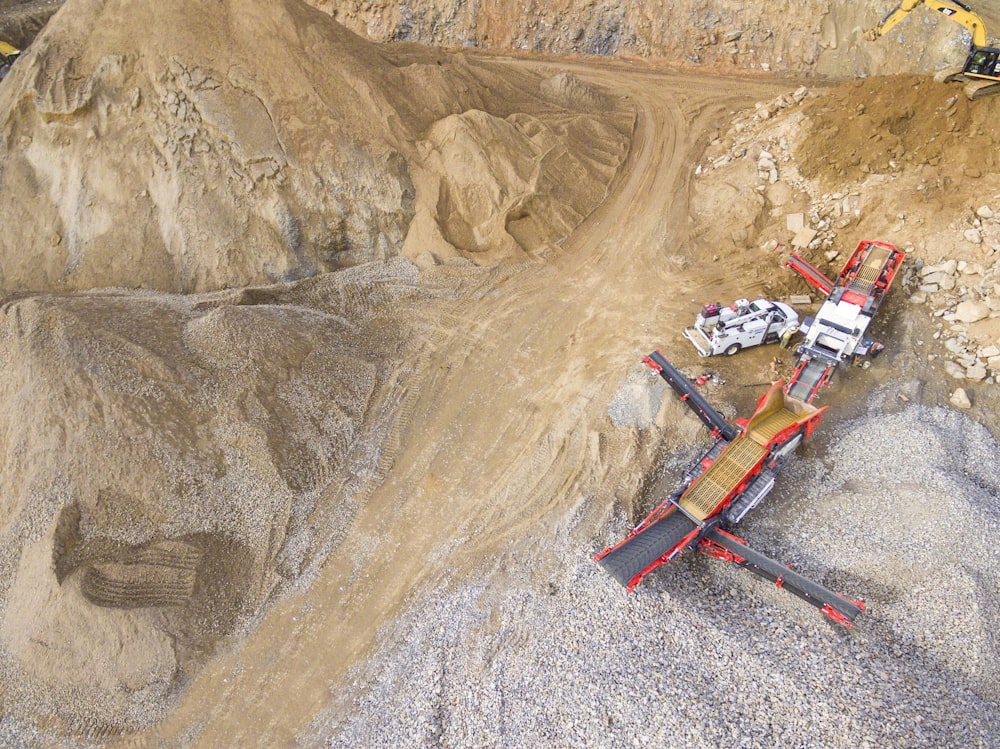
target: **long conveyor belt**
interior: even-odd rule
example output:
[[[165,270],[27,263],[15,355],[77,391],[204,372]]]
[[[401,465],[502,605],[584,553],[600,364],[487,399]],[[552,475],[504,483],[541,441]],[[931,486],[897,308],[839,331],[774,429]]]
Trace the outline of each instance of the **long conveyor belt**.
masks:
[[[715,529],[707,531],[706,538],[735,554],[740,560],[732,560],[740,566],[757,575],[777,584],[781,588],[842,621],[853,622],[857,616],[865,610],[864,602],[851,600],[820,585],[802,576],[776,561],[748,547],[740,539]],[[837,613],[835,617],[828,608]]]
[[[787,395],[807,403],[811,402],[815,396],[819,386],[828,377],[828,373],[836,365],[818,358],[813,358],[808,361],[806,365],[786,387],[785,391]]]
[[[600,566],[622,585],[630,589],[636,577],[683,541],[685,537],[694,532],[698,527],[693,521],[677,509],[672,509],[669,513],[625,541],[597,560]]]

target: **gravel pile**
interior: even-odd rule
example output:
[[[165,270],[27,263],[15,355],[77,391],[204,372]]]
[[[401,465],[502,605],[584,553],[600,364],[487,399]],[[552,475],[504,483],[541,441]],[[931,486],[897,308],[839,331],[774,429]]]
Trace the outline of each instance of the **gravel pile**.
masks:
[[[954,410],[897,404],[887,389],[871,398],[872,416],[834,425],[831,417],[797,459],[790,462],[773,494],[739,529],[750,544],[833,588],[867,600],[869,609],[849,632],[823,618],[815,610],[736,567],[690,553],[650,577],[630,596],[590,560],[591,553],[626,532],[623,523],[593,541],[537,539],[512,551],[502,574],[484,569],[478,583],[444,583],[420,598],[382,641],[389,643],[337,690],[327,710],[299,740],[304,745],[387,747],[996,747],[1000,746],[1000,692],[993,677],[1000,653],[998,583],[1000,524],[1000,447],[984,428]]]

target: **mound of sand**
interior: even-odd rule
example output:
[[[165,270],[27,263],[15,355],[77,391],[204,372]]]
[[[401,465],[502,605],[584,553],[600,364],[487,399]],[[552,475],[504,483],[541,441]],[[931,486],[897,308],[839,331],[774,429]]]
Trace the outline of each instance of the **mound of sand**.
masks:
[[[0,87],[0,214],[7,229],[0,238],[0,297],[11,299],[2,309],[0,353],[6,375],[0,385],[0,459],[3,463],[0,654],[5,704],[90,734],[131,729],[155,719],[179,683],[192,675],[225,637],[242,631],[277,589],[308,577],[344,534],[378,471],[406,390],[398,384],[424,339],[410,333],[435,293],[403,253],[436,262],[462,254],[486,264],[522,257],[567,235],[602,200],[627,148],[633,113],[569,76],[554,78],[407,46],[379,49],[299,1],[206,4],[69,0]],[[86,291],[60,296],[28,291]]]
[[[928,76],[900,75],[859,80],[837,87],[807,104],[803,111],[810,120],[808,137],[800,144],[796,156],[800,173],[809,178],[821,176],[827,186],[846,181],[856,181],[871,173],[892,173],[920,167],[938,167],[957,178],[995,172],[1000,164],[995,147],[1000,131],[1000,101],[997,97],[969,102],[959,84],[939,82]]]
[[[408,333],[404,323],[383,319],[384,312],[413,298],[414,266],[401,260],[390,266],[352,269],[284,289],[263,289],[191,298],[95,293],[66,297],[36,297],[4,306],[0,351],[6,375],[0,385],[0,455],[3,461],[4,497],[1,564],[3,668],[16,698],[81,725],[127,727],[156,715],[165,696],[211,652],[219,640],[242,627],[279,584],[301,578],[343,535],[365,481],[375,475],[395,409],[393,363]]]
[[[442,207],[439,254],[458,254],[450,239],[472,253],[487,252],[490,262],[521,253],[517,240],[504,233],[506,223],[527,215],[542,228],[540,241],[556,241],[594,207],[624,153],[628,124],[583,114],[544,94],[539,76],[501,73],[498,67],[413,48],[380,50],[298,0],[269,3],[217,3],[89,2],[78,0],[65,3],[0,89],[1,132],[0,215],[7,229],[0,238],[0,286],[7,289],[65,290],[124,285],[189,292],[298,279],[351,264],[400,255],[413,217],[420,211],[436,229],[438,205]],[[459,152],[489,148],[491,164],[438,161],[439,144],[462,120],[502,122],[520,111],[534,119],[510,146],[498,147],[490,129],[460,129],[470,140]],[[464,183],[478,180],[484,165],[509,216],[480,231],[485,205],[463,208]],[[556,161],[573,153],[583,179],[555,200],[538,197],[563,175]],[[577,133],[597,128],[606,144],[596,155],[573,143]],[[477,241],[467,242],[458,225],[471,226]]]
[[[516,114],[502,120],[478,109],[446,118],[433,125],[421,145],[426,151],[422,162],[428,194],[437,196],[436,202],[419,201],[416,219],[407,244],[415,252],[454,253],[451,247],[484,264],[523,256],[526,251],[539,250],[567,235],[601,199],[625,152],[625,141],[612,125],[596,117],[575,116],[555,129],[532,115]]]

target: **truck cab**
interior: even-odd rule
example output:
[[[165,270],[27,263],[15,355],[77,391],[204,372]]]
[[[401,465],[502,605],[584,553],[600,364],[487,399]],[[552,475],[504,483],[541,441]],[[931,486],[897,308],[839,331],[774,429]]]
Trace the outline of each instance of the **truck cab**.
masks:
[[[696,348],[701,356],[710,356],[720,354],[732,355],[745,348],[779,341],[784,335],[789,335],[797,329],[799,322],[798,314],[787,304],[760,299],[751,302],[747,299],[740,299],[727,306],[715,303],[705,305],[696,318],[695,325],[685,329],[683,334]]]

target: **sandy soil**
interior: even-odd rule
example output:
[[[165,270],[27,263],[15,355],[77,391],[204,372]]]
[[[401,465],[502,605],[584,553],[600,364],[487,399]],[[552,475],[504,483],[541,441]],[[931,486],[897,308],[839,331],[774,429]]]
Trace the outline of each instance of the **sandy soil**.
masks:
[[[293,743],[335,702],[349,705],[356,670],[428,589],[526,563],[537,572],[560,569],[567,549],[591,551],[616,523],[641,513],[660,461],[703,436],[679,406],[662,404],[638,373],[641,356],[660,346],[688,370],[714,369],[725,381],[711,396],[728,413],[745,413],[771,375],[772,350],[700,362],[678,335],[703,303],[759,293],[779,297],[807,289],[782,267],[790,213],[827,226],[805,254],[827,271],[863,237],[895,241],[929,263],[945,257],[985,261],[995,249],[962,238],[977,206],[996,200],[1000,185],[987,144],[996,143],[997,101],[969,102],[927,76],[884,78],[803,92],[788,80],[671,72],[638,63],[466,56],[401,47],[375,51],[290,1],[282,6],[314,54],[295,87],[276,76],[222,73],[237,50],[192,51],[213,63],[173,68],[169,49],[136,54],[133,40],[103,32],[102,43],[121,46],[119,62],[62,47],[56,34],[25,58],[0,93],[11,106],[4,163],[5,215],[18,215],[36,184],[44,206],[4,247],[4,416],[3,697],[12,736],[129,745],[278,745]],[[837,382],[828,392],[828,430],[864,411],[866,393],[905,372],[921,371],[920,401],[943,403],[954,383],[923,363],[935,330],[925,308],[910,308],[901,284],[879,324],[890,350],[881,366]],[[296,117],[307,111],[358,138],[368,117],[382,117],[378,134],[358,151],[328,146]],[[210,108],[219,89],[272,114],[263,134]],[[323,228],[332,213],[353,233],[351,258],[326,262]],[[308,189],[345,184],[368,173],[377,192],[372,211],[359,192],[342,201]],[[996,434],[994,386],[976,387],[972,415]],[[275,170],[250,175],[246,147],[281,144]],[[256,226],[262,238],[239,256],[226,244]],[[123,10],[91,5],[68,25]],[[323,88],[337,59],[349,86]],[[86,207],[111,217],[138,217],[132,226],[94,220]],[[772,153],[780,176],[761,175],[761,152]],[[300,222],[296,242],[282,228],[282,214]],[[415,85],[428,94],[419,108],[405,98]],[[357,90],[362,108],[339,120]],[[319,180],[305,179],[317,160],[327,169]],[[133,157],[135,141],[160,143]]]
[[[723,298],[747,293],[749,276],[761,289],[802,291],[801,284],[779,273],[780,255],[765,255],[746,238],[742,247],[724,249],[698,241],[707,216],[692,217],[686,196],[700,193],[691,172],[718,123],[732,111],[789,90],[786,84],[680,76],[626,67],[561,64],[583,79],[628,93],[639,114],[630,157],[608,200],[550,255],[460,302],[453,319],[470,321],[438,337],[421,376],[407,383],[415,393],[389,472],[354,521],[349,546],[331,555],[308,590],[281,598],[242,644],[206,667],[151,736],[177,741],[197,721],[200,742],[297,735],[327,702],[331,688],[374,643],[372,622],[391,622],[419,587],[480,573],[483,558],[531,555],[533,569],[560,565],[558,556],[547,551],[554,537],[570,544],[592,545],[587,529],[600,527],[610,507],[635,506],[659,451],[700,437],[696,426],[663,430],[610,427],[607,412],[642,353],[664,345],[687,367],[703,367],[679,341],[678,332],[706,297]],[[728,383],[716,396],[729,411],[746,411],[767,376],[772,352],[759,351],[711,365]],[[867,391],[899,368],[837,384],[826,400],[846,417],[857,413]],[[732,233],[753,224],[757,209],[730,204],[711,215]],[[730,194],[732,175],[711,188]],[[888,315],[901,313],[899,301],[888,306]],[[281,696],[293,693],[299,698],[291,704]],[[867,221],[885,222],[877,212]],[[885,332],[899,329],[889,320]]]
[[[704,138],[703,132],[728,111],[749,102],[744,81],[681,78],[644,71],[573,67],[574,73],[629,94],[640,114],[627,168],[619,177],[609,199],[549,257],[484,288],[449,311],[447,329],[427,331],[436,341],[420,376],[405,383],[415,393],[388,474],[353,521],[348,547],[331,555],[306,593],[283,596],[244,643],[201,673],[153,735],[175,739],[188,730],[190,716],[198,715],[200,740],[252,741],[263,732],[281,736],[310,720],[333,684],[373,643],[373,622],[389,621],[418,585],[469,568],[513,542],[550,534],[550,524],[584,493],[606,498],[587,511],[601,515],[617,492],[626,500],[639,486],[655,444],[643,444],[637,432],[608,433],[605,407],[636,358],[663,338],[660,330],[677,330],[686,317],[669,295],[681,277],[695,286],[719,281],[679,267],[689,246],[689,223],[683,201],[675,199],[690,189],[690,161]],[[753,89],[758,96],[780,92],[785,86],[762,82]],[[264,659],[278,666],[263,676],[256,665]],[[660,262],[667,247],[676,264]],[[220,709],[204,710],[208,694]],[[290,692],[299,696],[292,705],[280,697]],[[648,453],[645,461],[635,459],[637,449]]]

